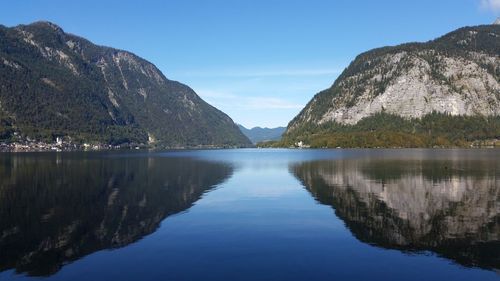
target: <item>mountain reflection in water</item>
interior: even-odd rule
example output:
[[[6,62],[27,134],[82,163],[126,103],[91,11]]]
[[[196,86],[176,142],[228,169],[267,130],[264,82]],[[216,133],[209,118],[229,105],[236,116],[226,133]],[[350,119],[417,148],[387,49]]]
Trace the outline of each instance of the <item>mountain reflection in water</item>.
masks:
[[[102,249],[122,247],[140,239],[156,230],[163,219],[170,215],[186,210],[208,190],[227,179],[234,171],[230,165],[187,158],[138,157],[107,157],[111,155],[68,153],[70,154],[3,154],[0,161],[0,271],[13,268],[18,272],[26,272],[30,275],[50,275],[56,272],[65,264]]]
[[[500,270],[500,159],[478,160],[471,159],[453,160],[419,160],[375,159],[349,159],[330,161],[314,161],[290,165],[290,170],[319,202],[333,207],[336,214],[359,240],[377,246],[405,251],[431,251],[465,266],[472,266],[496,270]]]

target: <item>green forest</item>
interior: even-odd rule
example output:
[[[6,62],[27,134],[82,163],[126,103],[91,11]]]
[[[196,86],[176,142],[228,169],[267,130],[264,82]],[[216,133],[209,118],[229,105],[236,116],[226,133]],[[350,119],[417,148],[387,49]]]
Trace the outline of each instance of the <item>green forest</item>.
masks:
[[[492,145],[496,139],[500,139],[500,117],[462,116],[455,116],[439,113],[433,113],[418,119],[407,119],[394,115],[382,112],[363,119],[354,125],[345,125],[334,122],[330,122],[319,125],[307,123],[284,135],[281,141],[259,143],[258,147],[286,147],[295,146],[297,142],[302,141],[305,145],[315,148],[334,148],[338,147],[347,148],[386,148],[399,147],[403,148],[424,147],[463,147]]]

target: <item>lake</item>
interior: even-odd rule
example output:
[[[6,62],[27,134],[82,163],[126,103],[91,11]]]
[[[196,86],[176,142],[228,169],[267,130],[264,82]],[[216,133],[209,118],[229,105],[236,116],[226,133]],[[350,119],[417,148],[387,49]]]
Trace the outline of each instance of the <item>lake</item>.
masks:
[[[14,153],[0,153],[0,280],[204,280],[500,280],[500,150],[303,150],[241,149],[155,152],[141,151]]]

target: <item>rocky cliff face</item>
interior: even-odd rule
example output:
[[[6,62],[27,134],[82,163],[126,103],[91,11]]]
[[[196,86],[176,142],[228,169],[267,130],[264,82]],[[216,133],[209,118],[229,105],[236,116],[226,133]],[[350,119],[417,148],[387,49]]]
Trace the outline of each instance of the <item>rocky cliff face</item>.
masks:
[[[465,265],[498,269],[499,261],[500,210],[498,203],[500,196],[498,176],[499,161],[475,161],[427,160],[417,159],[409,161],[372,159],[365,161],[354,160],[313,162],[292,166],[291,170],[320,202],[332,206],[337,214],[358,239],[364,242],[387,248],[400,249],[406,251],[432,251]]]
[[[28,25],[22,25],[11,28],[0,26],[0,114],[4,130],[22,133],[34,137],[45,134],[68,136],[74,139],[97,140],[114,143],[127,142],[162,144],[167,146],[224,145],[246,145],[251,144],[228,116],[205,102],[188,86],[169,80],[151,63],[129,52],[95,45],[84,39],[64,32],[60,27],[48,22],[39,22]]]
[[[378,49],[359,55],[335,82],[331,88],[317,94],[289,125],[288,134],[304,124],[322,124],[330,122],[352,125],[365,118],[381,112],[397,115],[407,119],[420,118],[433,112],[448,114],[454,116],[462,115],[469,116],[500,116],[500,26],[496,25],[463,28],[426,43],[414,43]]]

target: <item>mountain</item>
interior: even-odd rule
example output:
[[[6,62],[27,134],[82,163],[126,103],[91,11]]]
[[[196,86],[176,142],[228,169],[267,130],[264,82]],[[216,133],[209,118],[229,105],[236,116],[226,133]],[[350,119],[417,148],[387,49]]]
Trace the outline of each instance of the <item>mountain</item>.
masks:
[[[301,140],[314,146],[371,146],[375,143],[380,146],[402,146],[465,145],[477,140],[500,138],[500,25],[486,25],[462,28],[434,40],[424,43],[410,43],[392,47],[385,47],[369,51],[358,56],[343,72],[330,88],[316,94],[301,112],[289,123],[285,136],[288,143]]]
[[[96,142],[113,144],[128,143],[140,143],[165,147],[206,146],[243,146],[250,145],[250,141],[241,133],[230,117],[203,101],[191,88],[178,82],[167,79],[153,64],[129,52],[108,47],[98,46],[85,39],[65,32],[57,25],[47,22],[37,22],[29,25],[21,25],[10,28],[0,25],[0,137],[8,139],[15,135],[51,141],[58,137],[78,142]]]
[[[242,133],[251,140],[252,143],[255,144],[259,142],[268,141],[273,141],[280,140],[282,135],[285,131],[286,127],[267,128],[255,127],[251,129],[248,129],[243,126],[238,124],[238,126]]]

